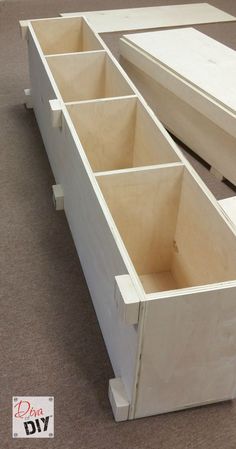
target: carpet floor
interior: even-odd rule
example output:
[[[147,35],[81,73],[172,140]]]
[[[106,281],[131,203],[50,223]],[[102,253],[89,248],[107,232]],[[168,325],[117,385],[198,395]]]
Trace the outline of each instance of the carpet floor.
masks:
[[[236,449],[236,401],[229,402],[118,424],[114,422],[107,394],[108,381],[113,374],[80,264],[64,213],[55,211],[51,197],[51,188],[54,180],[33,112],[24,108],[23,89],[29,87],[26,43],[20,39],[18,20],[23,19],[56,16],[61,12],[167,4],[190,3],[195,1],[103,0],[9,0],[0,2],[0,200],[1,207],[0,220],[0,366],[0,447],[6,449],[40,448],[63,449],[171,449]],[[14,395],[30,396],[53,395],[55,399],[55,437],[49,440],[43,439],[26,440],[12,439],[11,399]],[[222,23],[196,27],[200,30],[236,49],[235,23]],[[226,184],[218,182],[201,163],[186,152],[189,159],[218,199],[234,195],[234,191]],[[212,4],[236,16],[236,1],[211,0]],[[121,33],[105,34],[104,39],[118,58],[118,39]]]

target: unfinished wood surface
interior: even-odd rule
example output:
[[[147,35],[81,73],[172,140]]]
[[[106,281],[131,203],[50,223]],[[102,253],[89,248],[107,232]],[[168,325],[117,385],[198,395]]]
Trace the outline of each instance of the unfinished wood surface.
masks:
[[[85,21],[81,18],[75,18],[71,20],[65,20],[63,23],[56,18],[54,19],[35,20],[31,22],[33,28],[43,52],[45,55],[65,53],[69,53],[98,50],[102,49],[102,45],[90,29]]]
[[[130,87],[121,75],[117,70],[105,51],[90,52],[74,54],[68,54],[51,56],[47,57],[47,61],[64,102],[69,102],[116,96],[129,95],[133,93]]]
[[[236,227],[236,196],[228,198],[219,201],[219,203],[222,208],[229,218],[233,223]]]
[[[156,82],[160,84],[173,94],[202,114],[226,132],[236,138],[236,128],[235,126],[236,114],[231,111],[228,107],[224,106],[199,88],[188,82],[182,77],[178,75],[174,71],[167,67],[142,49],[142,48],[130,41],[129,34],[120,39],[120,51],[122,56],[128,61],[134,65]],[[197,70],[206,72],[204,66],[199,66]],[[150,46],[152,41],[152,34],[149,33]],[[183,30],[175,30],[179,32]]]
[[[161,273],[170,271],[172,251],[177,217],[181,186],[181,180],[183,172],[183,166],[175,164],[174,167],[155,168],[133,172],[121,173],[97,177],[98,182],[116,225],[119,231],[132,261],[139,276],[160,272]]]
[[[226,226],[225,222],[220,216],[215,206],[208,199],[204,194],[198,184],[194,182],[190,174],[185,170],[183,178],[180,202],[179,207],[177,224],[174,237],[175,245],[172,261],[172,273],[177,282],[180,287],[191,287],[228,281],[236,279],[236,241],[234,233]]]
[[[82,56],[107,54],[119,75],[129,87],[131,94],[114,98],[88,99],[66,103],[62,95],[70,96],[69,81],[64,95],[60,74],[58,79],[50,62],[58,58],[65,63],[65,57],[75,55],[45,56],[38,41],[30,20],[27,33],[28,38],[32,103],[56,181],[63,191],[65,212],[85,276],[116,378],[111,381],[109,394],[116,420],[130,419],[212,401],[228,399],[235,395],[235,366],[232,354],[236,344],[235,325],[236,306],[235,302],[236,278],[236,229],[173,142],[169,135],[96,33],[94,35],[106,52],[81,53]],[[186,388],[186,395],[181,393],[183,384]],[[211,272],[206,264],[213,266]],[[182,348],[186,357],[182,358]]]
[[[147,302],[146,307],[143,335],[143,347],[139,375],[139,385],[135,413],[135,418],[181,409],[234,398],[236,394],[236,360],[235,355],[236,325],[235,288],[231,286],[219,286],[212,290],[187,292],[170,297],[160,298]]]
[[[236,279],[236,241],[235,236],[225,223],[213,204],[204,195],[200,187],[193,180],[190,174],[180,166],[170,167],[161,167],[150,170],[145,170],[134,172],[120,173],[97,177],[105,199],[133,263],[146,292],[151,293],[159,291],[192,287],[228,281]]]
[[[113,233],[109,215],[98,188],[96,181],[83,155],[83,150],[77,135],[74,131],[67,111],[35,37],[33,31],[30,26],[28,46],[29,45],[30,76],[34,106],[34,110],[54,175],[57,183],[62,186],[64,195],[64,209],[86,279],[110,359],[116,376],[122,376],[122,380],[126,390],[128,401],[132,404],[133,386],[137,364],[136,354],[138,342],[137,330],[120,319],[115,299],[115,276],[129,274],[129,263],[121,249],[121,245]],[[51,124],[49,102],[53,97],[61,100],[63,112],[62,123],[62,128],[53,128]],[[135,274],[132,278],[135,284]]]
[[[224,107],[236,114],[236,88],[235,84],[236,74],[236,52],[228,47],[193,28],[179,29],[154,32],[132,34],[127,36],[128,41],[133,44],[187,82],[199,89]]]
[[[125,30],[133,30],[153,28],[174,27],[195,24],[233,21],[236,20],[233,16],[207,3],[197,3],[195,4],[175,5],[125,9],[83,12],[71,13],[66,13],[60,14],[64,17],[70,17],[85,16],[93,28],[95,30],[99,33],[120,31]]]
[[[211,166],[232,183],[236,186],[236,115],[196,87],[153,58],[137,46],[133,45],[127,36],[121,40],[122,65],[140,90],[154,111],[167,128],[171,132],[207,162]],[[150,47],[152,44],[151,33],[143,33],[149,36]],[[204,67],[199,65],[197,69],[205,73]],[[234,84],[231,83],[232,91],[235,90]],[[224,85],[224,91],[228,87]],[[158,34],[167,33],[163,31]],[[219,82],[219,86],[224,84]]]
[[[138,99],[135,97],[126,98],[66,105],[69,113],[89,161],[94,172],[99,172],[123,169],[133,167],[180,161],[175,152],[171,149],[161,133]]]

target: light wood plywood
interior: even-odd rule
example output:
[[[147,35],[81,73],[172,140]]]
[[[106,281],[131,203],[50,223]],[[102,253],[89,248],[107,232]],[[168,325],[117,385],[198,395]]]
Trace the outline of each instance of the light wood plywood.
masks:
[[[207,291],[190,292],[185,294],[151,300],[146,304],[145,323],[143,333],[143,348],[139,376],[139,388],[136,400],[135,417],[138,418],[152,414],[162,413],[224,400],[234,398],[236,394],[236,361],[235,354],[236,322],[235,292],[234,287],[229,286]]]
[[[235,64],[235,51],[228,48],[193,29],[185,29],[128,35],[120,40],[121,52],[123,59],[123,66],[141,91],[150,105],[168,129],[177,137],[206,161],[212,168],[212,173],[218,173],[221,179],[225,178],[236,185],[236,114],[235,107],[236,93],[234,80]],[[175,51],[175,43],[179,51]]]
[[[228,47],[193,28],[192,28],[133,34],[127,36],[128,41],[140,49],[145,52],[155,60],[189,83],[196,87],[227,109],[236,114],[236,88],[235,84],[236,74],[236,52]]]
[[[111,10],[97,11],[93,11],[77,13],[66,13],[60,14],[64,17],[77,17],[82,15],[85,16],[93,28],[95,30],[99,33],[111,32],[127,30],[133,30],[153,28],[158,28],[182,26],[194,24],[234,21],[235,17],[207,3],[194,3],[196,4],[174,5],[138,8]]]
[[[99,172],[124,169],[134,167],[156,165],[164,163],[178,162],[179,159],[176,153],[172,150],[155,124],[150,118],[146,110],[136,97],[133,96],[113,99],[102,101],[67,104],[67,108],[85,151],[94,172]]]
[[[125,95],[129,95],[133,93],[130,87],[121,75],[117,71],[113,63],[104,51],[89,52],[63,55],[51,56],[47,57],[47,61],[64,102],[76,101],[80,101],[99,98],[120,96]]]
[[[35,33],[32,20],[22,26],[28,41],[32,104],[61,197],[64,209],[81,263],[116,378],[110,381],[109,395],[115,419],[124,420],[235,397],[236,295],[236,229],[145,102],[140,94],[99,37],[82,18],[82,24],[93,37],[90,42],[98,41],[103,50],[81,50],[71,55],[72,44],[65,47],[62,55],[60,29],[69,31],[69,23],[74,30],[74,19],[43,19],[39,31]],[[86,73],[82,86],[87,98],[78,100],[75,71],[79,80],[84,68]],[[108,83],[109,72],[100,70],[104,60],[113,64],[111,82]],[[111,97],[106,97],[106,90],[101,98],[90,98],[102,91],[102,82],[108,82],[107,88]],[[83,64],[92,64],[95,60],[94,73],[89,73]],[[128,86],[128,92],[120,92],[120,86]],[[56,51],[55,55],[47,56],[52,47]],[[52,38],[54,26],[55,30],[55,43]],[[112,92],[116,85],[118,92]]]

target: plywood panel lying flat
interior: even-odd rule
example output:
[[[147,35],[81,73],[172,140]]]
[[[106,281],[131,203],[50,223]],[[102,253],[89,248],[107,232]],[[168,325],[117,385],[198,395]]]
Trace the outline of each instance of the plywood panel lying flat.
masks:
[[[125,9],[68,13],[60,14],[63,16],[77,17],[78,16],[85,16],[93,28],[99,33],[120,31],[125,30],[132,30],[158,28],[181,26],[197,24],[232,21],[236,20],[235,17],[207,3],[194,3],[196,4],[175,5],[139,8]]]
[[[138,33],[127,36],[128,41],[162,64],[178,76],[190,83],[234,113],[236,110],[236,87],[235,83],[236,77],[236,52],[219,42],[192,28],[186,28],[184,29],[170,30],[158,32]]]

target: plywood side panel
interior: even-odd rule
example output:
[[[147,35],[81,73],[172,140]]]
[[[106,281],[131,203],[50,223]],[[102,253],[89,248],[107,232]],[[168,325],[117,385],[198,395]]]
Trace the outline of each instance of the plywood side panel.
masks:
[[[31,33],[29,33],[28,47],[29,59],[29,66],[31,90],[33,108],[42,137],[52,170],[54,174],[57,184],[60,184],[59,179],[60,179],[61,171],[59,160],[54,155],[55,149],[61,143],[60,134],[56,129],[51,127],[51,112],[48,101],[56,98],[56,93],[54,88],[51,83],[43,65],[42,61],[37,49],[34,41],[32,38]],[[53,136],[55,148],[50,144],[51,140],[51,135]]]
[[[64,193],[64,208],[76,247],[90,291],[97,316],[113,368],[116,376],[121,377],[125,386],[129,400],[131,401],[133,384],[135,376],[137,342],[138,338],[136,329],[132,326],[127,325],[120,320],[114,296],[115,290],[115,281],[114,276],[128,273],[127,266],[119,250],[119,243],[115,240],[96,193],[98,189],[93,183],[88,173],[81,155],[82,150],[78,139],[72,137],[71,132],[66,121],[62,119],[62,128],[52,128],[49,116],[49,100],[55,95],[48,76],[31,36],[29,36],[29,57],[34,106],[34,109],[50,162],[57,183],[61,185]]]
[[[104,96],[107,97],[113,97],[123,95],[130,95],[134,93],[133,91],[121,73],[117,69],[117,68],[113,63],[109,57],[107,56],[105,63],[104,77],[105,91]]]
[[[236,242],[235,233],[228,228],[224,220],[219,214],[217,209],[204,194],[199,185],[194,181],[189,173],[185,170],[183,181],[175,237],[175,242],[176,246],[172,261],[172,272],[179,285],[183,287],[208,284],[227,281],[236,279]]]
[[[82,27],[82,48],[84,52],[89,51],[102,49],[102,46],[95,35],[88,26],[86,22],[84,21],[83,20]]]
[[[155,28],[174,27],[195,24],[220,22],[229,21],[234,21],[235,17],[218,9],[207,3],[195,3],[197,4],[174,5],[139,8],[123,9],[114,10],[94,11],[75,13],[68,13],[60,14],[64,17],[75,17],[83,15],[85,16],[91,25],[98,33],[111,32],[126,30],[133,30]]]
[[[165,298],[146,302],[146,315],[144,331],[138,394],[136,406],[135,418],[179,409],[234,398],[236,394],[236,380],[235,376],[236,366],[235,346],[236,342],[236,303],[235,287],[221,288],[211,291],[185,294],[171,298]]]
[[[154,124],[146,110],[138,103],[137,105],[136,122],[134,142],[134,148],[133,165],[136,166],[148,165],[175,162],[179,162],[180,160],[175,152],[171,148],[169,144],[163,135],[160,129]]]

